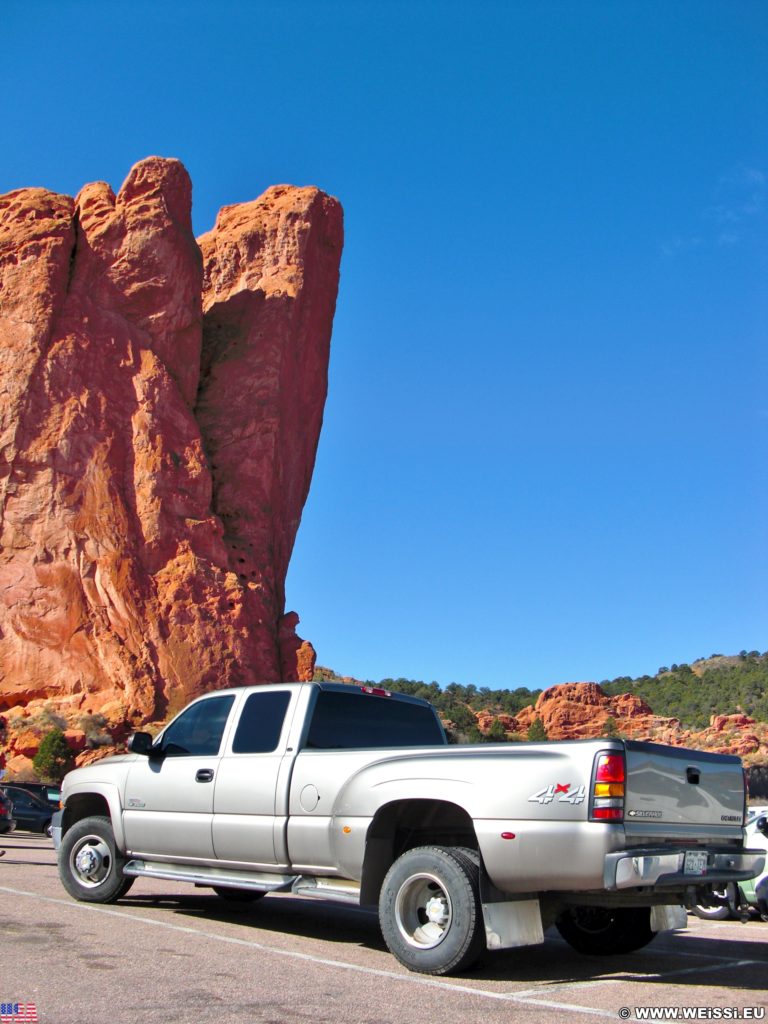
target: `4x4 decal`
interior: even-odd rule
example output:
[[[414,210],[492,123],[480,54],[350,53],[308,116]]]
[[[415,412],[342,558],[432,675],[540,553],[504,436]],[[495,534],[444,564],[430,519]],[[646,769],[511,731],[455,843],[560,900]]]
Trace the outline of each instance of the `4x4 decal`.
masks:
[[[582,803],[586,796],[586,789],[584,785],[580,785],[577,789],[573,790],[571,784],[552,784],[537,791],[528,798],[528,802],[536,802],[540,804],[551,804],[557,797],[557,802],[563,802],[573,805]]]

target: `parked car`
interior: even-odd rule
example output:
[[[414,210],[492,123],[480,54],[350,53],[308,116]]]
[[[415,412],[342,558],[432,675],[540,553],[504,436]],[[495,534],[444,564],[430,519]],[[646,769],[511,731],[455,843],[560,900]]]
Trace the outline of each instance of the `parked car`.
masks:
[[[16,822],[16,827],[23,830],[43,833],[51,837],[51,821],[55,809],[47,801],[43,800],[24,788],[13,785],[0,786],[0,790],[11,803],[13,816]]]
[[[13,816],[12,807],[12,802],[0,792],[0,834],[11,832],[16,828],[16,821]]]
[[[725,887],[712,889],[716,902],[695,905],[691,908],[694,915],[705,920],[724,920],[737,918],[752,911],[760,914],[764,920],[768,920],[768,902],[765,897],[768,886],[768,861],[763,872],[753,879],[737,883],[730,883]],[[748,809],[745,823],[746,845],[751,849],[760,849],[768,851],[768,826],[762,831],[758,826],[760,820],[768,817],[768,806],[753,806]]]
[[[6,785],[16,785],[50,804],[54,809],[58,809],[61,796],[61,789],[58,784],[50,783],[26,782],[20,782],[16,783],[6,783]]]

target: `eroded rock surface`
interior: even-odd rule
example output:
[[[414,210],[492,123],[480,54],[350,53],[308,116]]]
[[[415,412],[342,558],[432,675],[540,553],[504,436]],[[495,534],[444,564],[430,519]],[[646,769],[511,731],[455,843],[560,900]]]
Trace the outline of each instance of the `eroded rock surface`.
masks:
[[[258,201],[222,209],[216,227],[197,243],[191,229],[191,183],[180,162],[151,157],[135,166],[116,196],[106,183],[87,184],[75,199],[39,189],[22,189],[0,197],[0,709],[51,701],[65,714],[98,709],[113,723],[158,720],[205,690],[244,683],[311,677],[315,652],[295,635],[296,613],[285,614],[285,575],[312,474],[327,386],[327,365],[342,243],[342,211],[337,201],[313,188],[273,187]]]

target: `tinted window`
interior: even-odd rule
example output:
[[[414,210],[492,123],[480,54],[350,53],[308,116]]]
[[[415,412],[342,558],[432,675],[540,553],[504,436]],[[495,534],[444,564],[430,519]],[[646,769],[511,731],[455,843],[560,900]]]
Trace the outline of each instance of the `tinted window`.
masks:
[[[193,705],[179,716],[166,730],[162,739],[162,752],[168,756],[194,755],[198,756],[217,755],[228,715],[234,700],[234,695],[223,695],[204,700]]]
[[[233,753],[257,753],[274,751],[278,744],[286,712],[290,699],[290,693],[286,691],[253,693],[247,699],[242,712],[233,743]]]
[[[431,708],[398,701],[393,699],[362,694],[320,691],[314,711],[306,746],[310,748],[329,749],[344,749],[401,746],[444,745],[444,737],[435,715]]]
[[[26,809],[35,806],[35,802],[33,797],[17,790],[11,792],[11,799],[15,808],[24,808]]]

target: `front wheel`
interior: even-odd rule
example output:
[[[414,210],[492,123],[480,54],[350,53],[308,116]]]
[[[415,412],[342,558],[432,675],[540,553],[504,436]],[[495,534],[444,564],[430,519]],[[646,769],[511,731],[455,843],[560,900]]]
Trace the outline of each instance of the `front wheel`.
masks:
[[[651,942],[657,933],[650,928],[650,908],[610,908],[586,906],[577,906],[566,911],[557,919],[556,926],[561,936],[578,952],[589,955],[616,955],[631,952],[641,948]]]
[[[107,817],[93,816],[81,819],[64,834],[58,856],[59,875],[64,887],[71,896],[80,901],[99,903],[113,903],[127,892],[135,879],[122,873],[126,862],[117,849],[111,824]]]
[[[379,901],[379,917],[382,933],[387,946],[400,963],[415,972],[436,975],[466,969],[478,960],[485,946],[485,932],[479,896],[479,869],[477,863],[462,850],[443,847],[418,847],[406,852],[393,864],[384,880]]]

